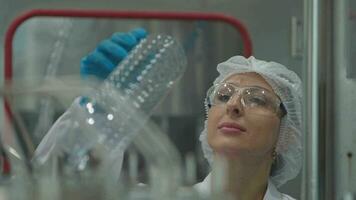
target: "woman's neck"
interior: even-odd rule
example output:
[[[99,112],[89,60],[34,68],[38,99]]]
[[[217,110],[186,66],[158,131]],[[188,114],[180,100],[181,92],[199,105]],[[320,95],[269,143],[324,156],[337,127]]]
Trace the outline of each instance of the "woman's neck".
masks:
[[[225,160],[227,165],[227,170],[225,174],[227,175],[226,190],[229,194],[233,196],[233,199],[244,200],[262,200],[266,192],[268,181],[272,160],[270,159],[253,159],[249,158],[245,159],[237,158],[232,159],[230,158]]]

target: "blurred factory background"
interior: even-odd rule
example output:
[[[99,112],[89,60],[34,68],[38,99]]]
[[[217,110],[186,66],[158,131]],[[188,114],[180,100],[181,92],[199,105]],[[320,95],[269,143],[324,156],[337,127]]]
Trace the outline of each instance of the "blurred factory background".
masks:
[[[343,199],[348,192],[356,195],[356,127],[354,122],[356,118],[356,94],[356,60],[353,56],[356,52],[356,2],[351,0],[312,0],[308,1],[278,0],[265,1],[251,0],[247,1],[235,0],[173,0],[169,1],[157,0],[141,1],[137,0],[75,1],[46,1],[40,0],[29,2],[18,0],[0,0],[0,28],[1,43],[0,55],[1,77],[4,81],[4,48],[6,31],[15,18],[28,11],[35,9],[63,9],[137,11],[192,12],[217,13],[233,17],[245,26],[252,44],[252,55],[259,59],[272,60],[287,66],[298,74],[304,83],[306,96],[304,102],[306,137],[305,162],[303,172],[294,180],[283,186],[281,190],[298,199]],[[183,157],[193,154],[197,160],[199,181],[208,173],[208,166],[202,155],[198,138],[205,118],[204,98],[207,90],[217,74],[216,65],[234,55],[243,55],[247,48],[240,30],[223,20],[185,20],[93,18],[57,17],[32,17],[20,25],[13,37],[12,78],[16,80],[65,75],[79,75],[80,59],[93,49],[101,41],[115,32],[125,32],[136,27],[144,27],[151,33],[164,33],[172,35],[180,41],[187,54],[188,68],[182,79],[155,111],[152,118],[171,139]],[[34,145],[36,146],[50,127],[37,127],[40,116],[39,112],[45,103],[34,100],[14,99],[28,127]],[[64,111],[51,107],[53,120]]]

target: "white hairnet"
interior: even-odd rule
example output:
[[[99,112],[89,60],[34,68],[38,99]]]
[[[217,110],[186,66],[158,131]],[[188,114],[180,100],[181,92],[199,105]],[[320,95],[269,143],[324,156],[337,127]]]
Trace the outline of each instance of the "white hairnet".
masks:
[[[278,187],[279,187],[289,180],[295,178],[298,174],[302,165],[302,138],[301,115],[302,87],[300,78],[295,73],[279,63],[273,62],[269,62],[258,60],[253,57],[247,58],[240,56],[235,56],[220,64],[217,67],[219,75],[214,82],[214,84],[219,83],[234,74],[253,72],[257,73],[263,77],[269,84],[282,101],[287,113],[281,120],[279,137],[276,145],[277,158],[272,167],[270,175],[270,180]],[[204,129],[200,136],[200,140],[202,143],[202,148],[205,156],[211,165],[213,158],[213,151],[207,141],[207,121],[205,121]],[[206,102],[205,103],[206,109],[208,109]]]

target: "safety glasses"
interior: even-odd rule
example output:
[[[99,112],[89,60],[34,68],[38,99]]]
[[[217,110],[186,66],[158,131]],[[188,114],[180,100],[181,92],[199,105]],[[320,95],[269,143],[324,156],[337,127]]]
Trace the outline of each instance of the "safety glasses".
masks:
[[[282,106],[281,101],[278,97],[268,90],[261,87],[256,86],[246,87],[242,87],[235,85],[231,83],[222,82],[214,85],[208,90],[208,96],[207,100],[209,106],[213,106],[224,105],[233,99],[235,101],[240,100],[241,105],[246,109],[251,109],[251,111],[260,112],[267,112],[280,113]]]

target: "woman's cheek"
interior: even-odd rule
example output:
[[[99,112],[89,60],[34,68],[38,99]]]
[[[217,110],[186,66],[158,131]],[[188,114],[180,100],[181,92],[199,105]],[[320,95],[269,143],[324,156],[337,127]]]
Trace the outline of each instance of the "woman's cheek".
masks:
[[[279,130],[280,122],[279,124],[279,119],[275,118],[273,116],[269,118],[260,118],[256,117],[252,120],[253,119],[246,119],[247,124],[251,125],[248,127],[250,139],[251,146],[255,146],[253,147],[262,151],[270,151],[275,145],[278,139]]]
[[[208,111],[208,117],[207,122],[208,120],[207,129],[207,139],[210,146],[214,146],[213,143],[214,143],[214,139],[216,135],[217,127],[219,120],[219,115],[216,109],[212,108]]]

